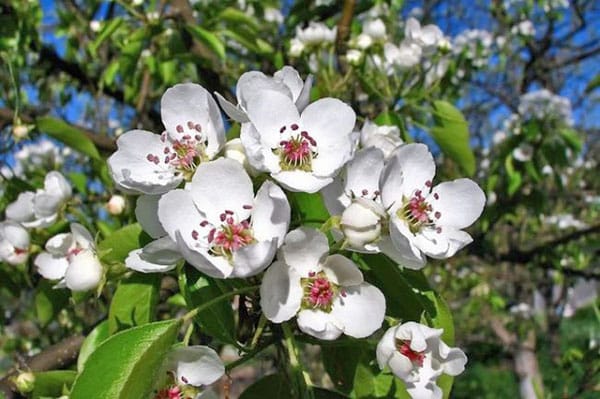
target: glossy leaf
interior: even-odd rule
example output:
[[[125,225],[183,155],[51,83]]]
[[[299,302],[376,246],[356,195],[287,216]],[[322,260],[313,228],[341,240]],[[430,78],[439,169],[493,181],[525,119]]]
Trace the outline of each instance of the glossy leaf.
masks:
[[[71,148],[94,159],[102,159],[97,149],[91,140],[89,139],[84,131],[60,119],[49,116],[36,118],[36,124],[39,130],[60,141]]]
[[[70,397],[72,399],[146,399],[152,390],[163,360],[176,338],[180,324],[180,320],[168,320],[132,328],[121,332],[111,337],[101,344],[89,357],[82,371],[75,381]]]
[[[226,54],[225,51],[225,46],[219,37],[213,33],[198,26],[193,25],[189,25],[185,27],[194,37],[205,45],[222,60],[225,59]]]
[[[34,389],[31,393],[31,398],[36,399],[60,397],[69,389],[76,377],[77,373],[71,370],[54,370],[52,371],[39,372],[34,373],[35,379]]]
[[[99,346],[103,342],[110,337],[109,330],[109,325],[107,319],[96,326],[86,337],[80,349],[77,364],[77,368],[78,372],[82,371],[85,363],[89,357]]]
[[[53,320],[54,320],[58,313],[68,305],[69,293],[67,290],[58,290],[53,288],[55,283],[45,280],[41,280],[37,288],[34,301],[35,303],[36,314],[39,321],[42,326],[46,325]]]
[[[162,275],[152,273],[148,274],[134,273],[130,278],[121,281],[114,295],[110,306],[108,319],[109,327],[109,333],[112,334],[120,330],[148,323],[154,320],[156,306],[159,298],[159,292]]]
[[[98,244],[98,251],[106,254],[102,256],[102,261],[106,263],[123,263],[129,252],[135,249],[143,247],[150,239],[143,231],[140,225],[136,223],[124,227],[114,232],[108,237]]]

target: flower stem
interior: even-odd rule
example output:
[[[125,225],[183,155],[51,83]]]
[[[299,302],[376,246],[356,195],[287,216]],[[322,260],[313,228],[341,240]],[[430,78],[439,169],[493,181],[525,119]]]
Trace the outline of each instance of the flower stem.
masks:
[[[266,316],[265,318],[264,313],[261,313],[261,314],[257,328],[253,337],[250,344],[250,349],[254,349],[266,325],[267,321]]]
[[[312,382],[308,373],[303,368],[298,358],[298,352],[293,332],[288,323],[284,323],[281,325],[285,338],[285,345],[287,349],[290,362],[292,375],[291,374],[293,392],[294,396],[303,399],[314,399],[314,393],[312,387]]]
[[[260,285],[256,285],[238,289],[221,295],[214,298],[192,310],[181,317],[184,322],[191,319],[201,312],[219,302],[224,299],[225,299],[241,294],[258,290],[260,287]]]

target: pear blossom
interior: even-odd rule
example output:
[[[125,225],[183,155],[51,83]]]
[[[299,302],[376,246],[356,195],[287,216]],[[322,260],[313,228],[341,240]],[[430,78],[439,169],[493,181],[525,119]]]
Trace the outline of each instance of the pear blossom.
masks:
[[[230,159],[223,158],[200,165],[188,188],[175,190],[163,195],[158,203],[158,216],[162,226],[172,240],[177,243],[179,251],[187,261],[199,270],[210,276],[220,278],[252,276],[264,270],[271,262],[277,249],[282,243],[290,221],[290,207],[284,192],[276,185],[270,181],[263,183],[254,197],[251,179],[238,162]]]
[[[373,20],[369,20],[365,22],[362,28],[362,32],[370,37],[374,40],[386,40],[386,28],[384,22],[378,18]]]
[[[405,40],[398,46],[391,43],[385,43],[384,48],[384,57],[385,59],[384,64],[388,74],[392,74],[396,68],[402,70],[411,68],[419,64],[422,56],[422,50],[420,46],[414,43],[409,42]]]
[[[465,354],[461,349],[448,346],[440,339],[444,329],[435,329],[412,321],[389,328],[377,345],[376,352],[378,365],[382,369],[389,368],[395,376],[403,380],[411,397],[415,399],[439,399],[443,398],[443,392],[436,383],[437,378],[444,373],[452,376],[456,376],[463,372],[467,359]]]
[[[260,289],[260,304],[266,318],[275,323],[281,323],[296,316],[299,329],[305,333],[320,339],[333,340],[344,334],[357,338],[368,337],[381,326],[385,313],[385,298],[379,289],[363,280],[363,276],[359,269],[350,259],[338,254],[328,256],[329,248],[326,236],[318,230],[302,227],[288,233],[277,260],[265,273]]]
[[[358,65],[362,61],[363,57],[364,54],[360,51],[355,49],[349,49],[346,54],[346,60],[352,65]]]
[[[298,57],[301,55],[305,48],[305,44],[303,42],[296,38],[292,38],[290,41],[289,56],[292,57]]]
[[[400,131],[397,126],[389,125],[378,125],[366,119],[360,133],[360,143],[362,148],[374,147],[380,149],[383,153],[385,158],[389,157],[393,150],[404,143],[400,136]]]
[[[225,130],[218,106],[214,100],[204,88],[197,84],[187,83],[176,85],[165,92],[161,100],[161,115],[166,131],[159,135],[143,130],[131,130],[119,136],[117,143],[118,149],[108,160],[108,165],[114,180],[119,188],[126,192],[152,194],[161,194],[173,189],[185,180],[190,180],[198,165],[215,157],[225,143]]]
[[[273,178],[286,188],[292,191],[315,192],[331,182],[338,171],[352,156],[354,148],[354,142],[352,134],[356,117],[352,108],[339,100],[331,98],[323,98],[307,106],[301,115],[290,98],[276,91],[264,90],[259,98],[248,103],[248,117],[252,123],[243,124],[240,137],[245,148],[249,163],[258,170],[269,172]]]
[[[406,21],[405,32],[406,40],[419,46],[427,56],[436,50],[439,42],[444,38],[443,33],[438,26],[431,24],[422,27],[417,19],[411,17]]]
[[[259,71],[252,71],[244,73],[239,79],[236,86],[236,93],[238,104],[235,106],[218,93],[214,93],[219,103],[227,115],[237,122],[247,122],[249,121],[246,111],[250,100],[264,90],[273,90],[289,97],[296,105],[300,112],[308,105],[313,78],[310,74],[304,82],[303,82],[298,72],[292,66],[285,66],[270,77]]]
[[[362,50],[365,50],[372,46],[374,42],[373,38],[369,35],[365,33],[360,33],[353,42],[353,44],[357,47]]]
[[[521,143],[520,145],[515,148],[514,149],[512,153],[513,157],[518,161],[522,162],[526,162],[531,160],[533,156],[534,150],[533,146],[527,143]]]
[[[311,21],[307,27],[303,29],[299,26],[296,27],[296,33],[295,37],[300,41],[306,46],[313,45],[318,45],[324,43],[334,43],[337,33],[337,26],[331,29],[327,27],[324,23]]]
[[[37,268],[38,273],[49,280],[59,280],[57,287],[66,287],[74,291],[85,291],[93,289],[99,285],[103,275],[103,269],[96,252],[93,238],[87,229],[80,224],[72,223],[70,227],[71,233],[60,233],[48,240],[45,247],[46,251],[41,252],[34,260],[34,264]]]
[[[380,183],[381,200],[390,217],[389,229],[391,238],[396,249],[403,254],[404,266],[417,269],[425,266],[425,255],[438,259],[444,259],[450,257],[472,241],[471,235],[461,230],[475,222],[482,212],[486,201],[484,193],[474,181],[464,178],[442,183],[432,188],[432,182],[435,172],[435,163],[431,154],[424,144],[408,144],[398,148],[386,164],[382,172]]]
[[[39,189],[35,192],[27,191],[20,193],[17,200],[7,206],[6,211],[6,218],[20,223],[27,228],[47,227],[53,224],[57,219],[59,213],[72,194],[72,190],[70,185],[63,175],[56,171],[51,171],[46,176],[44,180],[44,189]]]
[[[28,231],[22,226],[20,224],[13,221],[0,222],[0,261],[13,265],[24,263],[28,258],[29,254],[30,238]]]

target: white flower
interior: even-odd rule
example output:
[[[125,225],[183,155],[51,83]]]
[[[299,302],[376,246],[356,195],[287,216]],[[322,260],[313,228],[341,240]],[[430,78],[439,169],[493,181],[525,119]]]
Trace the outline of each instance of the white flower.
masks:
[[[378,125],[366,119],[360,133],[360,143],[362,148],[374,147],[380,149],[383,153],[385,158],[389,157],[393,150],[404,143],[400,136],[400,131],[397,126],[387,125]]]
[[[387,162],[382,173],[380,184],[381,199],[383,205],[390,215],[390,235],[395,247],[403,256],[403,266],[418,269],[425,265],[425,254],[436,259],[442,259],[450,257],[473,240],[469,234],[461,230],[475,222],[482,212],[486,200],[482,190],[470,179],[460,179],[442,183],[432,188],[432,182],[435,172],[435,163],[431,154],[424,144],[408,144],[398,148]]]
[[[385,64],[387,68],[387,73],[389,74],[393,73],[395,67],[402,70],[411,68],[419,64],[422,54],[421,47],[416,44],[404,40],[399,47],[391,43],[385,43],[384,48],[384,52]]]
[[[324,23],[311,21],[307,27],[303,29],[297,25],[296,30],[296,38],[301,41],[305,45],[316,45],[324,43],[333,43],[335,40],[337,32],[337,26],[333,28],[328,28]]]
[[[98,32],[101,28],[102,26],[102,22],[97,20],[91,20],[89,24],[90,30],[94,32]]]
[[[326,236],[318,231],[310,228],[298,228],[287,235],[278,260],[265,273],[260,290],[260,303],[265,316],[274,323],[281,323],[296,316],[298,325],[302,331],[319,339],[332,340],[338,338],[342,333],[357,338],[367,337],[380,327],[385,314],[385,299],[379,289],[364,281],[362,274],[356,265],[346,257],[337,254],[328,256],[329,248]]]
[[[516,34],[527,37],[530,37],[535,35],[535,28],[531,20],[523,20],[516,25],[511,28],[511,33]]]
[[[93,237],[81,224],[71,223],[71,233],[61,233],[48,240],[45,247],[46,251],[42,252],[35,258],[34,263],[39,273],[45,278],[52,280],[59,280],[57,287],[67,287],[73,291],[86,291],[96,288],[102,279],[103,268],[96,254]]]
[[[374,42],[372,37],[364,33],[361,33],[356,37],[355,44],[357,48],[364,50],[370,47],[373,43]]]
[[[513,150],[512,154],[513,156],[517,161],[524,162],[530,161],[533,157],[534,149],[530,144],[526,143],[521,143],[520,145]]]
[[[363,33],[369,36],[374,40],[385,40],[386,36],[386,29],[385,25],[382,20],[378,18],[379,19],[370,20],[364,23],[362,30]]]
[[[223,158],[201,165],[187,190],[178,189],[163,195],[158,204],[158,216],[161,224],[171,239],[177,243],[179,251],[188,262],[207,275],[219,278],[252,276],[264,270],[271,262],[277,249],[282,243],[289,224],[290,216],[290,207],[284,192],[271,181],[264,182],[254,197],[251,179],[237,161]]]
[[[299,57],[302,53],[304,50],[305,46],[303,42],[296,38],[292,38],[290,41],[289,56],[292,57]]]
[[[430,54],[436,50],[438,46],[438,44],[444,37],[442,32],[438,26],[432,24],[421,27],[419,21],[414,18],[410,18],[406,21],[405,32],[405,36],[408,41],[417,45],[422,48],[424,54]]]
[[[346,60],[352,65],[359,65],[363,58],[363,54],[361,51],[354,49],[349,49],[346,54]]]
[[[118,149],[107,161],[113,178],[119,187],[126,192],[153,194],[160,194],[176,188],[184,179],[189,180],[200,163],[210,160],[219,152],[225,142],[225,130],[219,109],[215,101],[204,88],[197,84],[188,83],[176,85],[165,92],[161,101],[161,114],[166,130],[161,136],[142,130],[131,130],[120,136],[117,141]]]
[[[126,204],[125,198],[123,196],[119,195],[112,195],[108,202],[107,201],[106,207],[108,211],[111,215],[119,215],[124,211]]]
[[[240,137],[245,148],[250,164],[258,170],[269,172],[271,176],[289,190],[314,193],[331,182],[338,171],[352,156],[354,145],[352,134],[356,117],[352,108],[337,99],[323,98],[307,106],[301,114],[290,98],[276,91],[266,90],[254,101],[249,102],[247,110],[251,123],[243,124]]]
[[[280,10],[276,8],[270,7],[269,7],[264,10],[264,17],[266,21],[275,23],[278,25],[282,24],[284,21],[284,17]]]
[[[0,261],[15,265],[23,263],[27,260],[29,253],[30,237],[28,231],[18,223],[11,221],[0,222]]]
[[[296,105],[300,112],[308,105],[312,80],[312,74],[303,82],[298,72],[292,66],[285,66],[270,77],[259,71],[252,71],[244,73],[239,79],[236,86],[237,106],[232,104],[219,94],[215,92],[215,95],[221,106],[227,115],[234,120],[240,122],[248,122],[247,109],[249,101],[253,98],[260,98],[260,93],[265,90],[271,90],[276,91],[290,98]]]
[[[173,373],[178,384],[195,386],[197,387],[211,384],[223,376],[225,369],[223,364],[218,354],[210,347],[196,345],[198,346],[179,347],[171,350],[168,354],[163,365],[163,369]]]
[[[462,349],[449,347],[440,339],[444,329],[436,329],[414,322],[408,322],[389,328],[378,344],[376,351],[378,364],[381,369],[388,367],[394,375],[403,380],[411,397],[415,399],[442,399],[443,391],[437,386],[436,381],[441,374],[447,374],[451,376],[456,376],[463,372],[467,359]]]
[[[12,131],[13,137],[18,140],[25,138],[28,134],[30,130],[28,126],[20,124],[16,124],[18,125],[13,126]]]
[[[28,191],[20,193],[17,200],[7,206],[6,211],[6,218],[20,223],[27,228],[47,227],[53,224],[58,218],[58,214],[71,196],[72,190],[67,180],[58,171],[51,171],[46,176],[44,180],[44,189],[39,189],[35,192]]]

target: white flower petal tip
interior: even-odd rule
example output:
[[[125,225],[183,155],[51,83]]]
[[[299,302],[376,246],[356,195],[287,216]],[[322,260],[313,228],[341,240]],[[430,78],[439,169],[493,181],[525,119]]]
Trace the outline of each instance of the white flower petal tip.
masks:
[[[95,246],[92,235],[81,224],[71,223],[71,233],[59,234],[48,240],[45,247],[46,251],[41,252],[34,261],[38,273],[45,278],[52,280],[59,280],[57,287],[66,287],[74,291],[86,291],[94,289],[102,282],[104,271],[102,265],[95,251]]]
[[[165,368],[169,371],[174,373],[178,384],[195,386],[197,387],[212,384],[224,375],[225,371],[224,365],[219,356],[214,350],[206,346],[201,346],[178,347],[170,351],[165,362]]]
[[[30,237],[28,232],[20,223],[8,220],[0,223],[0,260],[12,265],[16,265],[24,263],[29,258]]]
[[[389,328],[379,342],[376,349],[377,361],[381,369],[389,368],[393,374],[404,381],[408,392],[413,399],[436,399],[441,398],[442,391],[436,384],[437,378],[444,373],[452,376],[456,376],[463,372],[468,358],[461,349],[448,347],[441,339],[443,329],[436,329],[414,322],[409,322]]]
[[[319,339],[330,340],[336,339],[342,334],[358,338],[369,336],[381,326],[385,313],[385,298],[379,289],[363,281],[362,273],[351,260],[340,255],[325,256],[329,250],[326,236],[317,230],[306,228],[299,228],[288,233],[281,249],[281,258],[266,271],[260,288],[262,308],[266,317],[273,322],[280,323],[296,316],[300,330]]]
[[[255,196],[250,178],[240,163],[231,159],[222,158],[201,164],[187,190],[174,190],[162,196],[158,203],[158,218],[167,235],[178,245],[178,250],[187,261],[206,274],[217,278],[246,277],[258,274],[272,262],[277,249],[281,245],[290,220],[290,206],[282,190],[271,182],[264,183]]]
[[[141,249],[137,249],[130,252],[125,260],[125,265],[130,269],[144,273],[166,272],[174,269],[182,258],[178,250],[177,244],[167,236],[151,242]]]
[[[356,117],[354,111],[347,105],[337,99],[325,98],[308,105],[300,114],[292,99],[278,91],[264,90],[260,95],[247,103],[247,112],[252,127],[243,127],[240,137],[245,148],[250,164],[260,170],[268,172],[275,179],[289,190],[314,193],[332,182],[339,170],[353,155],[355,144],[352,133]]]

